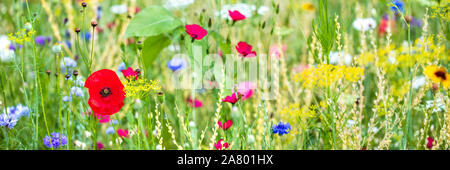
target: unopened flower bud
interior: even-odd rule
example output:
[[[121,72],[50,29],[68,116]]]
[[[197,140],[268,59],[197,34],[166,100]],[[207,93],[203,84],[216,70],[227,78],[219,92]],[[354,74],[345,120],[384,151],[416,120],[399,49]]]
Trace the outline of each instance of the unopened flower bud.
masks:
[[[73,73],[73,74],[76,78],[79,74],[78,70],[74,70]]]
[[[84,9],[87,5],[87,3],[86,2],[82,2],[81,4],[83,8],[84,6]]]
[[[75,32],[78,34],[81,30],[80,28],[75,28]]]
[[[95,21],[91,21],[91,25],[92,27],[96,27],[98,23]]]

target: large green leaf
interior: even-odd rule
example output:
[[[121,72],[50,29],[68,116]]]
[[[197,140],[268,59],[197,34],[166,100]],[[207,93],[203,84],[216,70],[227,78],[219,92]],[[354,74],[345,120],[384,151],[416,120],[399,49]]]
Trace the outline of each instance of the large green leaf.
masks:
[[[169,37],[163,34],[155,36],[151,36],[147,38],[146,38],[143,45],[142,54],[143,59],[144,67],[150,67],[154,61],[159,55],[160,52],[169,45],[170,45],[171,42]]]
[[[137,14],[130,22],[127,28],[125,35],[126,38],[134,36],[141,37],[155,36],[164,33],[170,33],[174,29],[182,25],[182,22],[171,14],[168,10],[160,6],[149,6]]]

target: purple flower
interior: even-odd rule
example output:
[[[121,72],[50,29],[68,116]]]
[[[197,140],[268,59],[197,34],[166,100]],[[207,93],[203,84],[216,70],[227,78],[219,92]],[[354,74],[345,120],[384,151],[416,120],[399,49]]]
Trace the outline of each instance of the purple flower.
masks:
[[[43,46],[47,43],[45,42],[49,42],[51,41],[51,37],[41,36],[37,36],[35,39],[35,43],[39,45]]]
[[[67,143],[67,137],[64,135],[56,132],[52,132],[54,133],[51,133],[51,137],[50,138],[47,134],[43,140],[43,144],[49,148],[53,147],[54,148],[59,148],[61,146],[65,146]]]
[[[17,44],[18,45],[14,45],[12,42],[9,47],[9,49],[14,51],[18,48],[19,49],[21,49],[21,45]]]

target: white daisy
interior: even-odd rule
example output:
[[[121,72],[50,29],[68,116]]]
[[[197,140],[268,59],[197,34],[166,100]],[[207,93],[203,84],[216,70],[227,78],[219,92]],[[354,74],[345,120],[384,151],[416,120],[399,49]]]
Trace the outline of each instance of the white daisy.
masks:
[[[360,18],[356,19],[353,23],[353,27],[359,31],[367,31],[375,28],[377,24],[376,25],[376,21],[372,18]]]

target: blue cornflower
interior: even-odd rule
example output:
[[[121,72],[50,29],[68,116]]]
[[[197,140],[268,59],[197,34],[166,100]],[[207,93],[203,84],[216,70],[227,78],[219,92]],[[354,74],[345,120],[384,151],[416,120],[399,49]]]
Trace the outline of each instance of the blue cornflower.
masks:
[[[173,58],[167,63],[167,67],[173,71],[177,71],[184,68],[186,65],[186,61],[182,58]]]
[[[7,113],[13,113],[19,117],[26,116],[28,116],[30,112],[29,108],[25,106],[21,105],[23,104],[18,104],[14,109],[13,111]]]
[[[72,45],[70,41],[68,39],[67,41],[66,39],[65,44],[70,50],[72,47]]]
[[[61,61],[60,64],[61,72],[64,74],[66,74],[66,68],[67,66],[67,70],[70,74],[72,72],[72,68],[76,67],[77,66],[77,62],[69,57],[64,57],[64,61]]]
[[[18,106],[12,107],[8,107],[6,111],[4,109],[3,112],[0,116],[0,126],[3,126],[11,129],[12,128],[16,125],[17,121],[23,116],[28,116],[30,112],[29,108],[20,104],[16,105]]]
[[[280,136],[284,134],[288,134],[290,132],[291,128],[292,127],[288,124],[290,123],[283,124],[285,123],[281,122],[277,125],[273,126],[273,128],[272,129],[274,134],[278,133]]]
[[[84,95],[84,94],[81,88],[79,87],[72,87],[71,90],[71,95],[80,96],[78,97],[83,97]]]
[[[39,45],[43,46],[47,43],[45,42],[49,42],[51,41],[51,37],[41,36],[37,36],[35,39],[35,43]]]
[[[107,134],[114,134],[115,132],[114,128],[111,126],[109,127],[105,130],[106,135]]]
[[[43,144],[49,148],[53,147],[54,148],[59,148],[61,146],[65,146],[67,143],[67,137],[64,135],[56,132],[52,132],[54,133],[51,133],[51,137],[50,138],[47,134],[43,140]]]
[[[0,115],[0,127],[5,127],[10,129],[14,127],[16,124],[18,120],[18,119],[17,115],[8,113],[9,114],[4,113]]]
[[[61,99],[65,102],[67,102],[71,100],[71,96],[69,97],[70,96],[65,96]]]
[[[127,69],[125,68],[126,66],[124,62],[123,62],[119,64],[118,69],[119,74],[121,71]]]
[[[97,9],[97,20],[101,20],[100,19],[102,16],[102,10],[101,6],[98,6]]]
[[[394,6],[391,6],[391,10],[394,12],[399,12],[403,13],[404,11],[404,2],[400,0],[393,0],[392,3]]]
[[[91,38],[91,33],[89,32],[85,32],[81,33],[83,39],[87,41],[89,41]]]

